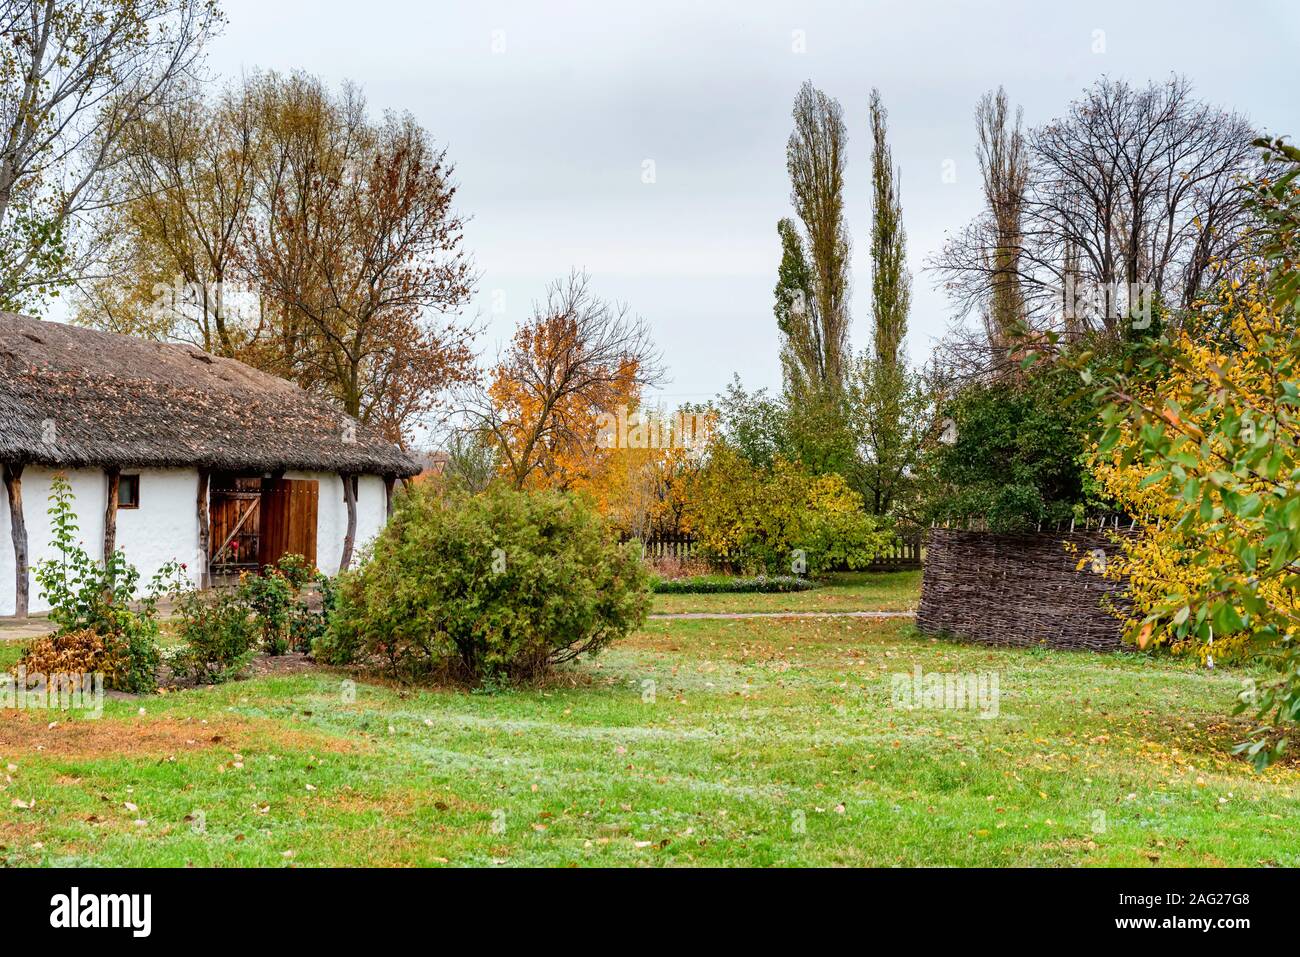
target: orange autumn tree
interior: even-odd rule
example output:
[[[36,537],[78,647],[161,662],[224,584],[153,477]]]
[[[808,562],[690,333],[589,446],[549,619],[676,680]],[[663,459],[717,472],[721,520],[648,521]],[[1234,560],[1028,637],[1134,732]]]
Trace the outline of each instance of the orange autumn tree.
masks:
[[[502,428],[494,431],[502,453],[503,471],[516,487],[568,490],[599,484],[610,467],[611,449],[600,448],[597,422],[600,416],[622,408],[634,408],[639,403],[638,362],[622,361],[615,366],[587,370],[590,380],[585,388],[552,392],[546,379],[534,380],[520,372],[520,363],[503,364],[494,369],[489,391],[501,415]],[[519,329],[514,344],[532,360],[544,359],[550,352],[567,350],[563,342],[574,334],[571,322],[557,321]],[[537,368],[531,360],[523,369]]]
[[[507,349],[490,372],[486,386],[477,386],[462,398],[461,410],[469,429],[486,438],[499,452],[502,475],[516,488],[551,488],[574,490],[599,484],[609,467],[611,448],[601,448],[600,416],[624,414],[638,405],[642,388],[659,382],[658,358],[645,323],[621,305],[611,304],[592,293],[587,275],[575,272],[548,287],[546,299],[535,307],[532,317],[520,326]]]
[[[703,466],[711,438],[716,431],[716,411],[687,406],[670,415],[665,409],[630,408],[625,417],[608,414],[603,418],[596,467],[588,472],[576,486],[591,494],[601,512],[621,530],[643,540],[664,533],[674,533],[689,530],[689,495],[692,480]]]

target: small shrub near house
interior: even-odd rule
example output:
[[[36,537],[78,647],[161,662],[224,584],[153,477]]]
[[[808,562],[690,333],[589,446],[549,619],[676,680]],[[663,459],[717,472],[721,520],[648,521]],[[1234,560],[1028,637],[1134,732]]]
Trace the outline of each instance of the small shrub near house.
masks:
[[[309,652],[313,641],[324,633],[326,616],[332,604],[333,588],[330,578],[318,572],[302,555],[286,554],[273,566],[264,566],[258,574],[244,573],[240,580],[240,590],[254,613],[262,636],[263,649],[270,655],[280,655],[290,650]],[[306,598],[307,586],[316,584],[321,600],[320,610],[312,610]]]
[[[308,582],[314,586],[318,601],[315,608],[308,602],[306,586],[299,586],[296,598],[290,611],[289,628],[289,647],[295,651],[310,654],[315,641],[326,633],[329,617],[334,607],[336,588],[335,581],[323,573],[314,570]],[[287,560],[299,556],[286,556]]]
[[[80,665],[63,672],[102,672],[107,687],[134,693],[149,693],[156,690],[159,659],[157,601],[163,592],[165,580],[175,575],[181,566],[170,565],[159,571],[142,597],[136,597],[141,574],[117,550],[105,564],[91,557],[79,543],[73,493],[67,479],[59,474],[53,481],[48,510],[56,557],[38,563],[34,575],[43,597],[51,606],[49,617],[57,626],[55,633],[28,644],[18,664],[31,673],[52,674],[50,664]]]
[[[479,683],[536,679],[554,665],[600,651],[642,623],[649,607],[649,576],[633,544],[620,545],[586,499],[557,492],[521,492],[495,486],[477,495],[419,486],[401,498],[392,520],[374,544],[370,557],[356,570],[340,576],[335,609],[326,634],[314,644],[317,658],[333,665],[377,659],[394,674],[409,678],[445,676]]]
[[[184,644],[167,660],[176,679],[202,684],[221,683],[237,676],[253,658],[259,631],[246,598],[239,589],[221,589],[205,592],[190,589],[177,596],[175,607],[177,634]]]
[[[331,601],[332,582],[318,572],[300,555],[286,555],[274,566],[265,566],[260,573],[244,573],[237,587],[203,591],[187,588],[175,593],[176,632],[184,643],[168,660],[175,677],[202,684],[223,682],[238,676],[255,656],[259,642],[266,653],[277,656],[291,649],[309,651],[312,641],[324,633],[325,615]],[[321,594],[321,610],[313,610],[305,596],[306,585],[317,583]]]
[[[267,566],[259,572],[240,574],[239,591],[255,615],[264,651],[271,656],[283,655],[289,650],[290,626],[296,590],[288,577],[276,567]]]

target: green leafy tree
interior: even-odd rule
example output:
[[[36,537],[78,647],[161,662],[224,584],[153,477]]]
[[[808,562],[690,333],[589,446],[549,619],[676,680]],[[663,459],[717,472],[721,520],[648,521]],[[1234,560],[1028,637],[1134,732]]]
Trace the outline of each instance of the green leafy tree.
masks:
[[[847,133],[840,104],[805,81],[796,99],[793,111],[794,129],[787,142],[787,167],[791,184],[791,199],[807,240],[800,241],[793,221],[785,220],[778,226],[783,249],[780,283],[778,287],[778,311],[781,297],[803,291],[807,297],[802,314],[791,311],[788,317],[799,320],[786,338],[790,353],[798,364],[797,381],[810,392],[825,390],[836,392],[842,388],[848,364],[849,292],[850,281],[849,266],[850,244],[844,219],[843,175],[846,156]]]
[[[791,455],[814,475],[835,474],[849,476],[857,464],[852,434],[850,430],[847,392],[823,390],[809,395],[787,397],[785,417],[786,443]]]
[[[472,431],[455,431],[450,434],[447,445],[447,458],[443,476],[446,481],[472,493],[483,491],[500,473],[501,468],[498,450],[484,434]]]
[[[703,555],[715,563],[748,572],[815,574],[834,569],[865,568],[893,538],[892,532],[863,511],[861,499],[838,474],[815,475],[797,462],[776,455],[770,468],[757,468],[731,448],[722,443],[713,448],[708,463],[693,480],[687,522],[699,542]]]
[[[922,470],[925,474],[922,514],[923,521],[967,521],[977,518],[995,532],[1029,531],[1042,524],[1066,521],[1096,504],[1095,484],[1085,466],[1089,425],[1089,409],[1077,400],[1079,380],[1064,370],[1044,369],[1031,377],[970,385],[941,409],[938,440],[923,461]]]
[[[743,386],[737,375],[717,400],[719,419],[719,438],[751,466],[760,469],[770,468],[777,455],[793,457],[788,434],[787,411],[785,404],[778,398],[772,398],[764,388],[750,393]]]
[[[821,329],[816,316],[817,303],[813,291],[814,276],[808,262],[798,225],[791,219],[783,218],[778,223],[777,229],[782,249],[777,285],[774,291],[774,310],[781,339],[781,357],[786,394],[801,394],[816,386],[821,377],[822,354]]]
[[[748,392],[737,378],[717,399],[721,440],[755,467],[768,470],[778,456],[799,462],[814,474],[849,473],[855,464],[853,436],[850,432],[845,397],[820,391],[799,396],[788,391],[779,397],[771,397],[765,389]]]
[[[906,363],[902,351],[906,334],[911,292],[911,277],[906,265],[906,234],[902,224],[902,212],[897,175],[887,137],[887,114],[878,90],[872,90],[870,105],[870,114],[873,139],[872,164],[873,197],[871,246],[873,341],[874,359],[888,375],[896,367]]]
[[[1018,107],[1013,120],[1005,88],[1000,87],[983,95],[977,107],[978,157],[983,183],[986,207],[985,232],[992,249],[987,255],[990,261],[987,279],[988,311],[987,331],[994,354],[1004,353],[1012,340],[1014,331],[1025,319],[1025,305],[1021,286],[1020,261],[1023,242],[1023,210],[1028,179],[1027,145],[1022,128],[1022,112]],[[1078,272],[1077,263],[1071,262],[1076,253],[1072,245],[1066,255],[1068,272]]]
[[[848,396],[849,416],[848,421],[857,454],[848,478],[863,497],[867,508],[877,515],[892,515],[919,522],[917,474],[927,450],[933,446],[937,433],[936,411],[942,387],[935,377],[911,370],[904,364],[882,363],[865,353],[859,359],[850,378]]]
[[[871,350],[860,357],[849,378],[848,425],[856,452],[849,473],[870,508],[877,516],[890,513],[916,465],[933,420],[931,393],[920,377],[909,370],[904,349],[912,281],[906,266],[906,243],[897,176],[887,138],[887,114],[877,89],[872,91],[870,113],[873,141],[872,162],[873,196],[871,248],[873,337]]]

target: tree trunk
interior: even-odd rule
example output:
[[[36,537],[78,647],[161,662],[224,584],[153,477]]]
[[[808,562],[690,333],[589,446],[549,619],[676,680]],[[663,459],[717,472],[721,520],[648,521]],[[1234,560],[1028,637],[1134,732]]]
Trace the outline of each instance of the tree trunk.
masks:
[[[210,585],[210,508],[209,504],[210,472],[201,468],[199,471],[196,503],[199,528],[199,587],[206,590]]]
[[[104,524],[103,559],[106,570],[110,568],[116,547],[116,526],[120,489],[120,467],[114,466],[106,469],[107,485],[107,499]]]
[[[357,523],[357,476],[341,473],[344,489],[344,498],[347,509],[347,527],[340,564],[340,571],[348,569],[351,562],[354,547]]]
[[[21,478],[24,466],[6,464],[2,470],[9,503],[11,531],[15,562],[15,575],[16,579],[15,596],[16,605],[15,613],[18,618],[26,618],[29,611],[29,594],[28,545],[22,503]]]

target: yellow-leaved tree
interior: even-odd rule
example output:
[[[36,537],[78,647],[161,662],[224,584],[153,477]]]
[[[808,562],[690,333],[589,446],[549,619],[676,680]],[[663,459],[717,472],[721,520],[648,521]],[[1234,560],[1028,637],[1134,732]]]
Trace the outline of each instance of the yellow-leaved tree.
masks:
[[[1250,632],[1232,615],[1211,626],[1208,640],[1183,627],[1187,616],[1155,614],[1175,601],[1190,607],[1192,597],[1212,590],[1217,565],[1204,561],[1205,552],[1228,547],[1215,541],[1242,519],[1215,507],[1215,498],[1201,494],[1205,485],[1231,489],[1233,496],[1270,496],[1276,483],[1263,472],[1253,474],[1232,465],[1230,444],[1263,441],[1271,427],[1267,413],[1279,393],[1276,375],[1291,349],[1291,331],[1270,305],[1266,275],[1259,265],[1247,267],[1241,278],[1222,280],[1193,323],[1178,333],[1170,343],[1174,358],[1164,376],[1137,387],[1131,400],[1151,410],[1161,428],[1182,435],[1190,447],[1172,451],[1169,464],[1142,455],[1152,425],[1135,418],[1120,423],[1113,442],[1093,456],[1093,472],[1102,488],[1136,519],[1137,534],[1119,537],[1120,549],[1106,564],[1106,576],[1128,580],[1126,630],[1141,647],[1160,646],[1198,655],[1202,660],[1245,657]],[[1300,613],[1300,598],[1291,576],[1262,576],[1257,594],[1274,607]]]
[[[686,522],[697,537],[704,558],[744,571],[815,575],[833,569],[858,569],[867,567],[893,540],[893,532],[864,511],[861,496],[837,473],[814,475],[799,463],[777,456],[770,469],[758,468],[721,440],[712,446],[707,462],[690,484]]]
[[[716,430],[717,412],[684,407],[670,415],[663,410],[645,407],[628,411],[621,409],[602,414],[597,465],[572,484],[574,488],[590,494],[599,509],[622,533],[644,540],[689,529],[689,498],[691,483],[705,463],[708,445]]]

